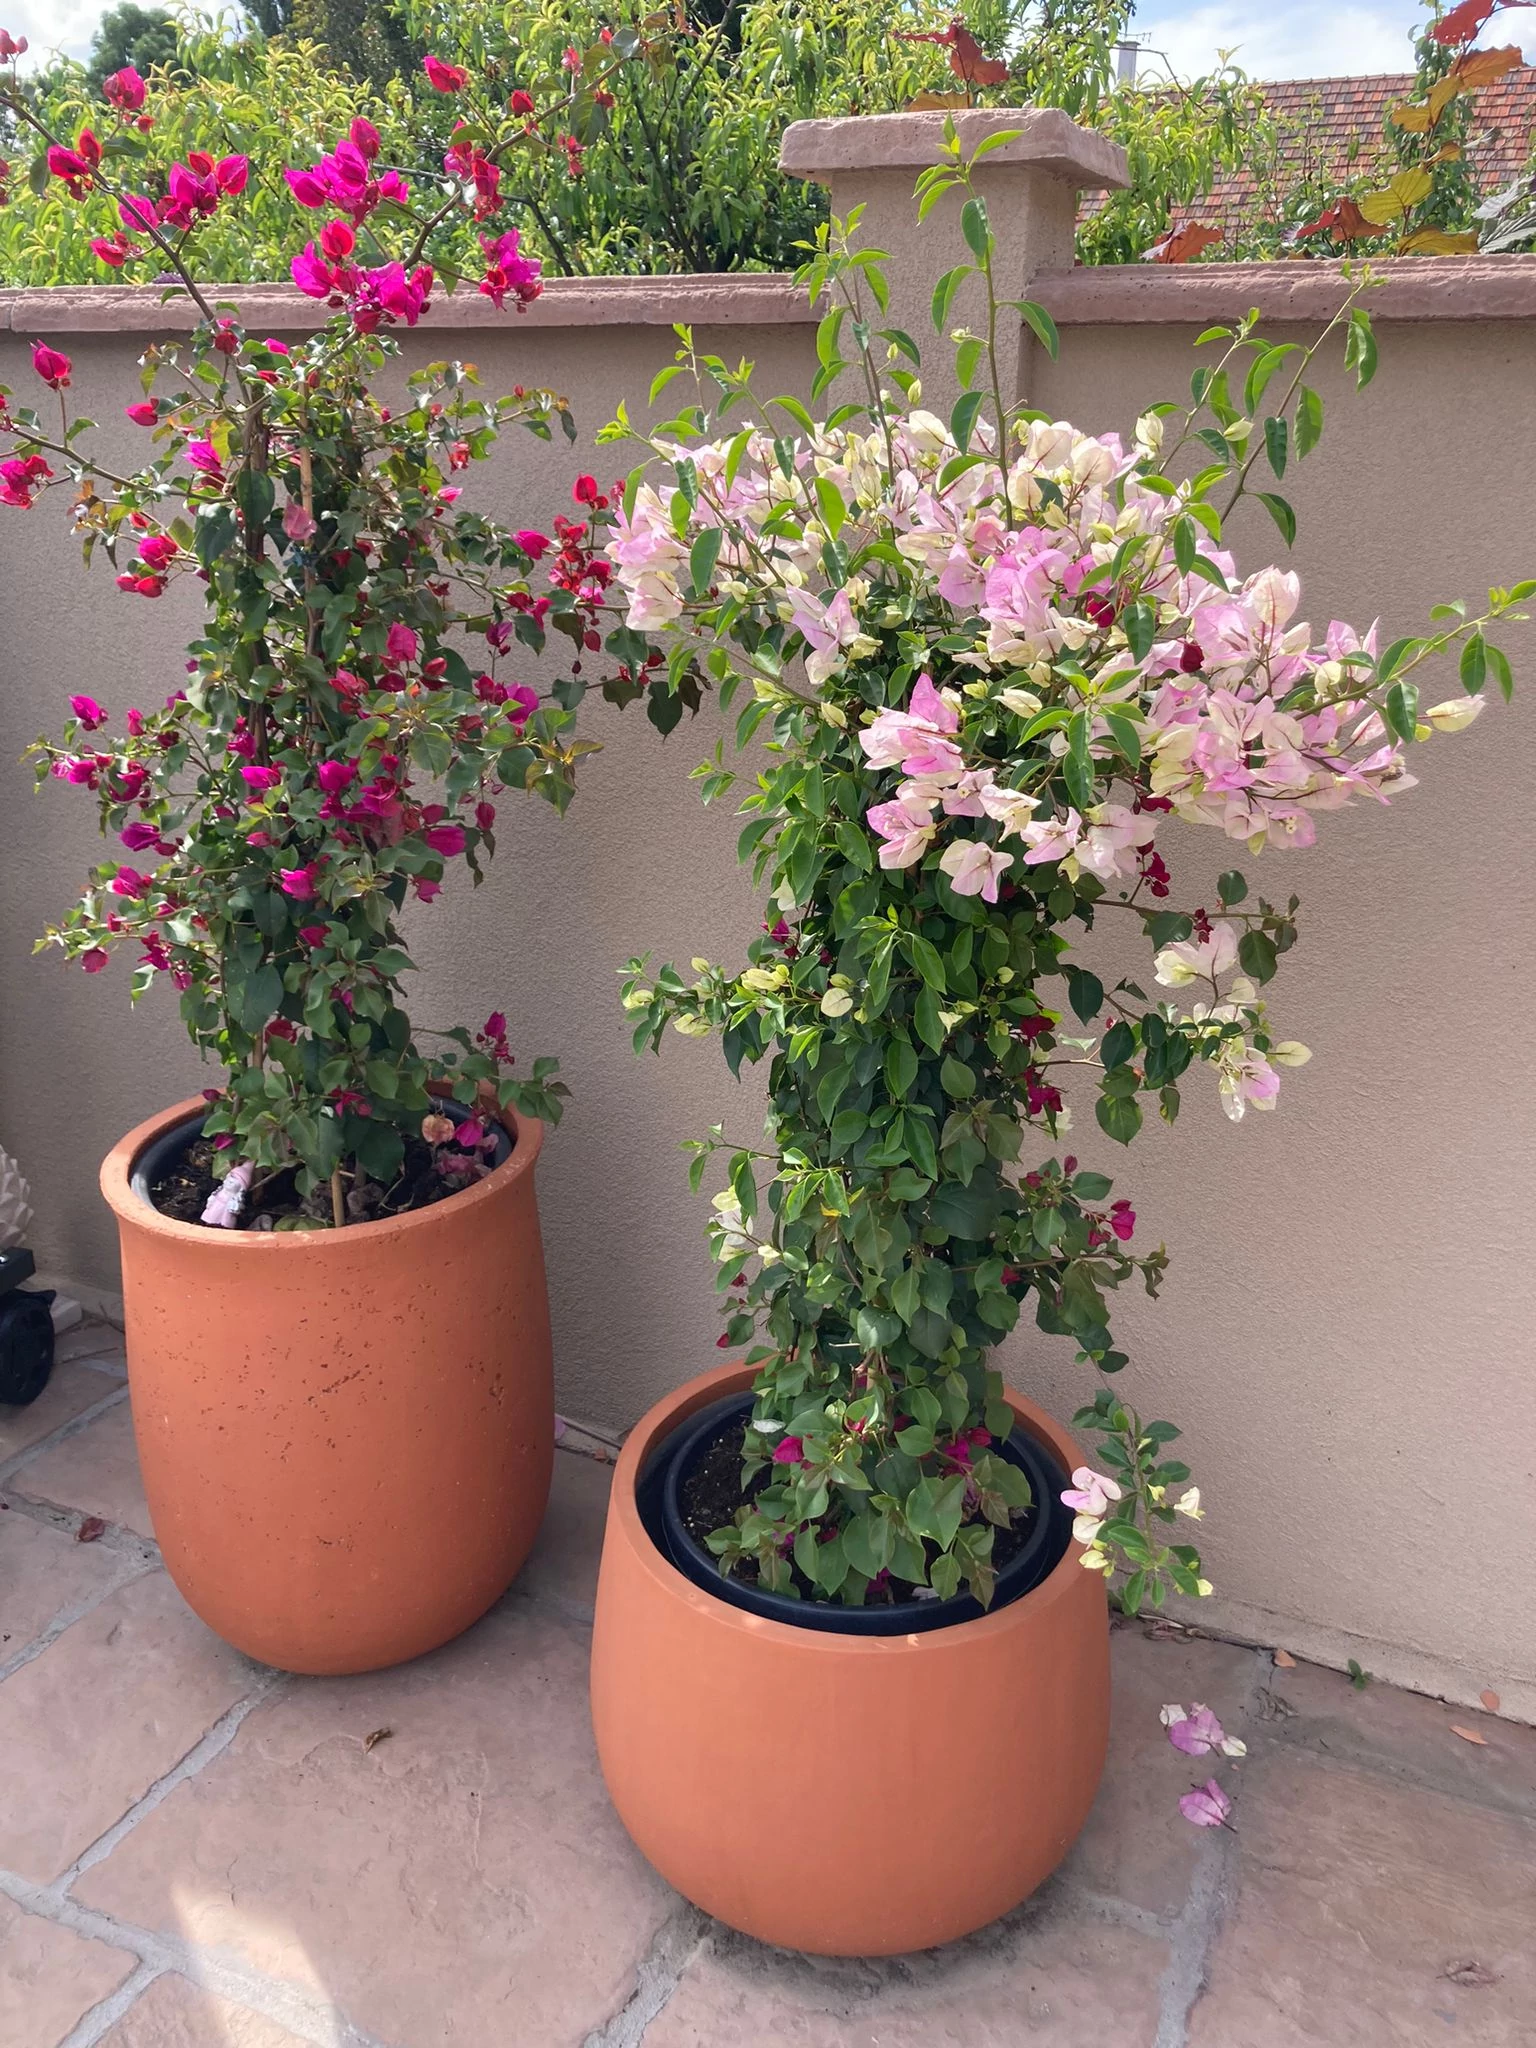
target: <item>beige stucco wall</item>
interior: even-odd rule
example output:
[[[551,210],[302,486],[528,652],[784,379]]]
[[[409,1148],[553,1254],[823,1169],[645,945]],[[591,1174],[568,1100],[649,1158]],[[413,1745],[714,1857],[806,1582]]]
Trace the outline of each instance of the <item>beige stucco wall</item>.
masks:
[[[1203,1533],[1218,1596],[1201,1619],[1464,1699],[1492,1684],[1509,1710],[1535,1719],[1536,1433],[1528,1399],[1533,1298],[1527,1215],[1536,1133],[1524,1045],[1534,998],[1531,821],[1522,786],[1536,708],[1529,693],[1417,762],[1424,780],[1384,817],[1361,808],[1325,820],[1319,849],[1256,864],[1267,893],[1303,895],[1303,938],[1272,991],[1284,1030],[1316,1048],[1273,1116],[1229,1126],[1196,1076],[1179,1126],[1108,1162],[1174,1263],[1161,1305],[1124,1301],[1129,1397],[1180,1422],[1211,1512]],[[733,864],[734,817],[699,807],[686,773],[715,743],[712,712],[661,742],[639,714],[593,707],[589,729],[604,742],[565,821],[535,802],[509,802],[495,871],[483,890],[455,889],[412,920],[423,1022],[474,1020],[504,1005],[521,1048],[559,1051],[575,1099],[540,1168],[562,1407],[622,1427],[668,1384],[712,1361],[717,1328],[699,1201],[686,1196],[681,1142],[716,1118],[750,1135],[757,1113],[709,1045],[669,1038],[661,1061],[632,1059],[613,970],[632,950],[736,958],[762,915]],[[40,1256],[84,1285],[113,1287],[114,1244],[95,1190],[95,1161],[125,1126],[201,1081],[168,1000],[128,1015],[124,966],[91,980],[28,954],[33,934],[65,905],[96,848],[87,799],[55,786],[36,798],[13,756],[83,686],[115,710],[176,686],[190,606],[133,602],[80,569],[55,503],[0,519],[0,1137],[20,1157],[36,1189]],[[1362,399],[1324,375],[1329,432],[1294,484],[1307,612],[1411,631],[1433,601],[1529,573],[1536,562],[1536,339],[1524,320],[1443,317],[1383,323],[1381,375]],[[548,381],[570,392],[584,436],[576,452],[509,442],[480,484],[504,518],[547,520],[579,467],[620,468],[588,438],[621,395],[635,407],[672,345],[663,317],[707,316],[709,296],[615,300],[595,286],[525,323],[407,344],[409,357],[472,352],[491,386]],[[1087,426],[1127,425],[1147,399],[1187,389],[1191,339],[1206,313],[1166,290],[1166,322],[1127,311],[1141,276],[1092,307],[1061,278],[1062,362],[1027,361],[1029,396]],[[109,424],[134,391],[135,334],[81,334],[36,301],[10,304],[11,336],[0,331],[0,381],[21,382],[32,311],[74,355],[80,399]],[[724,308],[710,341],[758,360],[772,390],[806,385],[812,332],[750,292]],[[1006,1348],[1010,1373],[1066,1415],[1085,1391],[1062,1342],[1021,1333]],[[1174,825],[1161,835],[1184,897],[1205,898],[1232,848]],[[1245,563],[1270,558],[1278,545],[1263,517],[1233,526]],[[1529,627],[1507,636],[1518,672],[1536,668]],[[1090,1122],[1079,1147],[1097,1163],[1112,1149]]]

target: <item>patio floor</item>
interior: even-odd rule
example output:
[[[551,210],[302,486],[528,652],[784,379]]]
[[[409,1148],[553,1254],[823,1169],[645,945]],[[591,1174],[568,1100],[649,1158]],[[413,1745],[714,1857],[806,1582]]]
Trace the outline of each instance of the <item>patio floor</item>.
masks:
[[[801,2048],[1422,2048],[1531,2048],[1536,2041],[1536,1731],[1308,1666],[1277,1668],[1270,1653],[1126,1624],[1115,1632],[1115,1735],[1103,1793],[1065,1869],[1017,1913],[950,1949],[878,1963],[828,1963],[760,1948],[688,1907],[641,1861],[606,1802],[584,1702],[588,1632],[609,1466],[563,1450],[546,1530],[521,1580],[493,1613],[448,1649],[397,1671],[348,1681],[283,1678],[224,1647],[187,1611],[159,1566],[133,1455],[120,1337],[98,1324],[65,1338],[53,1384],[34,1408],[0,1413],[0,2040],[8,2048]],[[1162,1738],[1159,1704],[1208,1702],[1251,1752],[1233,1769],[1235,1831],[1195,1831],[1174,1808],[1197,1771]]]

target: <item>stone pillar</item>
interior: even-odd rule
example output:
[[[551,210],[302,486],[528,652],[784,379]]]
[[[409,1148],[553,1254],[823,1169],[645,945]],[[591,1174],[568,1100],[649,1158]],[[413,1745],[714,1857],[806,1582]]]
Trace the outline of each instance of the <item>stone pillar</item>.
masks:
[[[946,115],[941,112],[911,112],[796,122],[783,135],[780,166],[787,173],[828,185],[833,215],[845,219],[857,205],[865,208],[856,243],[888,252],[891,295],[888,324],[907,330],[923,352],[924,404],[945,414],[956,395],[952,345],[933,330],[930,307],[938,277],[970,257],[960,231],[961,192],[946,196],[919,227],[913,188],[921,170],[941,160]],[[1121,189],[1129,183],[1126,155],[1120,147],[1077,125],[1060,109],[963,110],[952,116],[966,157],[989,135],[1012,131],[1014,139],[995,148],[975,167],[974,182],[985,201],[996,244],[995,275],[1000,298],[1026,298],[1038,272],[1071,268],[1078,194],[1084,190]],[[999,365],[1005,402],[1019,400],[1025,345],[1034,345],[1018,316],[1009,314],[999,336]],[[946,326],[985,331],[985,299],[978,279],[961,286]]]

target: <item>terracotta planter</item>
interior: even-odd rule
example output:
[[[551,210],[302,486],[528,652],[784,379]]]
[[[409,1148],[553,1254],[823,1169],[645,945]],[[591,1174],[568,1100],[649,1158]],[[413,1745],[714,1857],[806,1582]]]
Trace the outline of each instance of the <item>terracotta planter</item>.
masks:
[[[920,1635],[863,1639],[788,1626],[742,1612],[690,1583],[657,1551],[636,1510],[636,1480],[651,1450],[703,1404],[752,1380],[749,1370],[728,1367],[695,1379],[654,1407],[629,1437],[615,1472],[598,1589],[592,1657],[592,1708],[599,1755],[613,1801],[637,1845],[678,1891],[734,1928],[765,1941],[824,1955],[876,1956],[925,1948],[969,1933],[1019,1904],[1058,1865],[1081,1829],[1096,1792],[1106,1751],[1109,1716],[1107,1603],[1101,1578],[1081,1569],[1076,1543],[1037,1590],[985,1618]],[[1010,1404],[1070,1470],[1084,1459],[1064,1430],[1012,1392]]]
[[[546,1508],[553,1453],[553,1397],[549,1321],[533,1173],[544,1133],[538,1121],[508,1118],[517,1139],[511,1157],[476,1186],[422,1211],[333,1231],[276,1235],[221,1231],[167,1219],[130,1189],[132,1164],[150,1142],[203,1105],[195,1098],[137,1127],[106,1158],[100,1185],[119,1222],[132,1410],[146,1493],[166,1567],[188,1603],[220,1636],[255,1658],[300,1673],[364,1672],[420,1655],[458,1635],[502,1595],[528,1553]]]

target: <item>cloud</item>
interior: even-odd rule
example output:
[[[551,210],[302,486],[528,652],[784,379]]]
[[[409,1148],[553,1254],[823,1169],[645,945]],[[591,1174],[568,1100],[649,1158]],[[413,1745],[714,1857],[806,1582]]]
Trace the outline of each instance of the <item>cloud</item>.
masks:
[[[1133,34],[1151,51],[1161,51],[1176,76],[1187,78],[1211,71],[1224,49],[1249,76],[1259,79],[1303,78],[1407,71],[1413,68],[1412,40],[1423,15],[1411,0],[1391,0],[1334,7],[1317,0],[1282,9],[1265,0],[1222,0],[1179,12],[1152,1],[1134,17]],[[1514,9],[1496,16],[1478,40],[1483,45],[1519,43],[1530,61],[1536,61],[1536,6]],[[1143,60],[1143,72],[1160,69],[1150,56]]]
[[[1228,51],[1248,75],[1257,79],[1300,78],[1407,70],[1413,65],[1409,32],[1417,13],[1410,6],[1305,4],[1283,10],[1257,0],[1221,0],[1186,11],[1162,13],[1155,5],[1138,12],[1133,28],[1140,42],[1164,54],[1171,69],[1180,77],[1198,76],[1214,67],[1220,51]],[[1144,59],[1144,69],[1156,68]]]
[[[98,23],[105,10],[105,0],[0,0],[0,22],[13,36],[25,36],[29,44],[29,55],[22,68],[45,61],[55,52],[83,59],[88,53]]]

